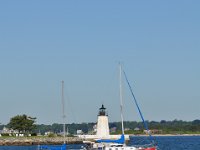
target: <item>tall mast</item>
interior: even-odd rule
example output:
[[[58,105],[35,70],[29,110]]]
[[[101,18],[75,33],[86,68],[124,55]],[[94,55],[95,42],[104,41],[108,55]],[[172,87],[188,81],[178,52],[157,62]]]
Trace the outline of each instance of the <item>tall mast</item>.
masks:
[[[64,140],[63,138],[64,145],[66,143],[65,140],[65,135],[66,131],[65,126],[65,119],[66,117],[65,112],[65,108],[64,95],[64,81],[61,81],[62,85],[62,109],[63,117],[62,115],[63,119],[63,130]]]
[[[122,67],[120,62],[119,65],[119,72],[120,70],[119,74],[120,88],[120,93],[119,91],[120,97],[120,108],[121,118],[122,130],[122,134],[124,134],[124,127],[123,114],[123,102],[122,89]]]

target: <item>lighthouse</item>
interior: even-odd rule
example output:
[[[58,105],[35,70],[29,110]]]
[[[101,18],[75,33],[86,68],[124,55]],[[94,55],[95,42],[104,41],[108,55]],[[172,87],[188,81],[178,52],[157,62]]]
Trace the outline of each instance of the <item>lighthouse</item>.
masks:
[[[110,134],[109,133],[109,127],[108,120],[108,116],[106,112],[106,109],[102,103],[101,109],[100,107],[99,110],[97,124],[97,137],[100,138],[108,138]]]

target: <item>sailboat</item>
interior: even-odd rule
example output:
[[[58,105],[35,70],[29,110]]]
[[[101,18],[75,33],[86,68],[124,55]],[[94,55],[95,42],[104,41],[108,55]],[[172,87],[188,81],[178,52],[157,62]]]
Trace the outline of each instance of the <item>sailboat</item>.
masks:
[[[61,81],[62,85],[62,106],[63,120],[63,144],[61,145],[52,146],[48,145],[40,145],[38,146],[38,150],[64,150],[68,149],[66,147],[66,139],[65,132],[66,134],[65,121],[66,116],[65,114],[65,110],[64,95],[64,81]]]
[[[96,140],[96,142],[92,144],[91,150],[92,149],[96,149],[109,150],[157,150],[157,148],[154,144],[154,143],[146,145],[139,145],[129,146],[125,144],[124,128],[123,119],[123,105],[122,88],[122,66],[120,63],[119,66],[120,74],[119,72],[120,84],[120,110],[121,118],[122,134],[120,138],[116,140],[110,139],[104,139]],[[137,102],[130,85],[126,75],[124,71],[123,72],[124,74],[130,90],[141,117],[143,121],[145,127],[148,132],[148,128],[148,127],[144,120],[144,118],[141,112]],[[150,132],[147,133],[149,133],[150,139],[151,137]]]

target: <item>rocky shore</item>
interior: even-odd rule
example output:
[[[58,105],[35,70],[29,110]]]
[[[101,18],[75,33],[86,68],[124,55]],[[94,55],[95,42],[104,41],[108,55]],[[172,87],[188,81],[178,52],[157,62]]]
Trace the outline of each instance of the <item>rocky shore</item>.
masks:
[[[15,145],[17,146],[22,145],[26,146],[31,145],[54,145],[63,144],[63,137],[0,137],[0,146],[8,146]],[[67,137],[65,141],[69,144],[82,144],[84,139],[85,138],[73,137]],[[161,134],[157,135],[152,135],[155,136],[200,136],[200,134],[192,134],[174,135],[170,134],[164,135],[160,135]],[[146,135],[129,135],[132,136],[148,136]]]
[[[62,144],[63,142],[63,138],[61,137],[5,137],[7,138],[3,137],[5,138],[0,138],[0,146],[4,146],[17,145],[44,145],[42,144],[53,145]],[[83,141],[77,137],[67,137],[66,139],[66,143],[73,144],[79,144],[83,143]]]

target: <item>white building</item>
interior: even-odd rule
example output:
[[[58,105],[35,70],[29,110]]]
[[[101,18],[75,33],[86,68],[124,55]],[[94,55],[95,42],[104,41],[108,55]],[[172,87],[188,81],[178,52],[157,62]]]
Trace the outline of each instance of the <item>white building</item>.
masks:
[[[103,106],[105,105],[102,105],[102,106],[99,110],[98,118],[97,123],[97,137],[102,139],[103,138],[108,138],[110,134],[109,129],[108,116],[105,110],[107,109]]]
[[[14,133],[15,134],[20,133],[16,130],[15,130],[4,127],[2,131],[1,129],[1,133],[4,134],[13,134]]]
[[[83,131],[81,130],[77,130],[77,135],[82,135],[83,133]]]
[[[95,139],[118,139],[122,136],[120,135],[110,135],[109,127],[109,123],[108,116],[106,112],[106,109],[103,104],[102,107],[98,109],[100,110],[99,111],[97,121],[97,125],[93,127],[94,131],[96,131],[96,134],[94,135],[79,135],[77,136],[86,140]],[[129,139],[129,135],[125,135],[125,139],[127,140]]]

